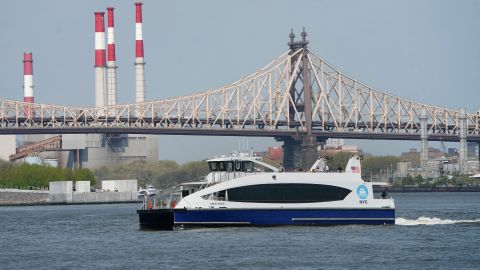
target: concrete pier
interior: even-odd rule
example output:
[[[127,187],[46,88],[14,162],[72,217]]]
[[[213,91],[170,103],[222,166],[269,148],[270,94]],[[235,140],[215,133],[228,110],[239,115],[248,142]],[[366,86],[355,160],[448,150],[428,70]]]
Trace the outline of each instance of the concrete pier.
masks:
[[[284,154],[283,165],[286,170],[290,170],[297,169],[308,170],[318,158],[318,148],[317,137],[309,135],[298,138],[293,138],[289,137],[281,138],[283,141]]]
[[[0,206],[9,206],[32,205],[44,205],[48,204],[49,192],[48,190],[29,190],[7,189],[0,189]]]
[[[67,203],[71,203],[73,199],[73,182],[71,181],[57,181],[55,182],[50,182],[49,185],[49,202],[54,203],[60,202]]]
[[[73,181],[64,181],[50,182],[49,204],[75,204],[98,203],[131,202],[137,201],[137,180],[104,180],[102,183],[102,192],[90,192],[90,181],[78,181],[74,184],[77,190],[73,191]]]

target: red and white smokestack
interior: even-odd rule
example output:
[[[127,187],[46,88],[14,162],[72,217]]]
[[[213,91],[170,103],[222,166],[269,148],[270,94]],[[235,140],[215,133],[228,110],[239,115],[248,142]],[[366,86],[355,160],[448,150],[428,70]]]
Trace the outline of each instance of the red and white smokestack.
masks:
[[[95,76],[95,107],[104,107],[106,104],[107,91],[106,90],[106,77],[105,70],[106,66],[105,35],[104,12],[95,12]]]
[[[108,91],[107,98],[107,105],[116,105],[117,101],[117,89],[116,62],[115,50],[114,27],[114,7],[108,7],[107,10],[107,87]]]
[[[142,28],[142,3],[140,2],[135,3],[136,9],[136,56],[135,60],[136,80],[136,103],[145,102],[145,83],[144,64],[145,66],[144,57],[143,41]]]
[[[24,61],[23,59],[24,67],[24,102],[33,103],[34,103],[33,86],[33,60],[32,53],[30,52],[25,52],[24,55]]]
[[[29,103],[34,103],[33,87],[33,60],[32,53],[30,52],[25,52],[24,55],[23,65],[24,67],[24,102]],[[28,117],[32,115],[32,108],[28,106],[24,110],[25,117]]]

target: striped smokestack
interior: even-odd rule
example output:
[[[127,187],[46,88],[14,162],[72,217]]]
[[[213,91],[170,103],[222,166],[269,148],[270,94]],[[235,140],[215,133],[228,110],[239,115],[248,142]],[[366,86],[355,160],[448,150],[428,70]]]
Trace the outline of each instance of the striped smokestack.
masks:
[[[106,66],[105,37],[104,12],[95,12],[95,75],[95,107],[102,107],[106,105],[106,98],[107,94],[106,89],[105,70]]]
[[[144,64],[145,66],[144,57],[143,43],[142,26],[142,3],[138,2],[135,3],[136,11],[136,56],[135,60],[136,80],[136,103],[145,102],[145,85]]]
[[[28,52],[24,52],[24,61],[23,59],[24,66],[24,102],[33,103],[34,103],[33,86],[33,60],[32,53]]]
[[[32,53],[30,52],[25,52],[24,55],[23,65],[24,67],[24,102],[29,103],[34,103],[33,86],[33,60]],[[32,115],[32,109],[29,105],[24,109],[24,113],[25,117],[28,117]]]
[[[107,51],[108,49],[107,58],[107,87],[108,91],[107,98],[107,105],[117,105],[117,96],[116,65],[115,47],[114,30],[114,7],[107,7],[107,16],[108,21],[107,22]]]

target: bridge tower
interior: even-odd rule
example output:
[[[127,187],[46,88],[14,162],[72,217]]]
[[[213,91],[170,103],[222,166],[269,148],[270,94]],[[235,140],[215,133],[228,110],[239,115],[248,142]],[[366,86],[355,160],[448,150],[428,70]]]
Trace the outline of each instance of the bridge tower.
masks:
[[[295,41],[295,35],[292,30],[289,36],[290,40],[288,44],[290,48],[290,54],[292,55],[299,50],[303,52],[292,58],[290,68],[291,75],[293,80],[290,90],[290,96],[293,103],[290,103],[289,110],[289,115],[291,127],[295,128],[293,122],[305,120],[306,130],[299,131],[295,136],[278,138],[284,142],[284,167],[287,169],[297,168],[308,169],[318,157],[317,142],[317,138],[312,135],[312,93],[310,73],[309,69],[308,50],[308,46],[307,34],[304,27],[301,35],[302,39],[299,41]],[[303,119],[296,119],[295,107],[298,112],[302,114]],[[300,69],[295,72],[295,67],[300,60]]]
[[[428,121],[427,110],[423,107],[420,112],[420,137],[421,141],[420,154],[421,168],[425,171],[427,171],[428,163],[428,134],[427,119]]]
[[[467,145],[466,141],[467,135],[467,127],[468,129],[467,122],[466,111],[465,107],[460,109],[459,118],[459,135],[460,139],[459,154],[459,170],[461,174],[466,174],[468,169],[467,168]]]

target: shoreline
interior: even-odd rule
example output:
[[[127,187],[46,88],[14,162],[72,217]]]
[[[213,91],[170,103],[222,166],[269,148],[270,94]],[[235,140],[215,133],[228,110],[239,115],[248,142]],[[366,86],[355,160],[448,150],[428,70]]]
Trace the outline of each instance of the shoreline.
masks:
[[[140,204],[143,202],[141,201],[114,201],[110,202],[85,202],[79,203],[81,202],[73,203],[51,203],[47,202],[29,203],[6,204],[1,204],[0,202],[0,207],[12,207],[31,206],[49,206],[70,205],[92,205],[99,204],[97,205],[104,204],[130,204],[128,203],[135,204]]]
[[[387,187],[388,192],[391,193],[402,193],[423,192],[480,192],[480,186],[476,186],[478,187]],[[374,192],[381,192],[385,189],[382,187],[383,188],[378,187],[379,188],[374,188]]]
[[[0,206],[33,206],[64,205],[96,204],[116,204],[135,203],[140,204],[142,200],[132,198],[130,193],[126,194],[117,192],[93,194],[92,196],[88,197],[84,194],[79,194],[78,198],[74,197],[69,200],[68,201],[66,196],[59,199],[51,196],[48,191],[43,190],[39,191],[7,189],[2,189],[0,192]]]

